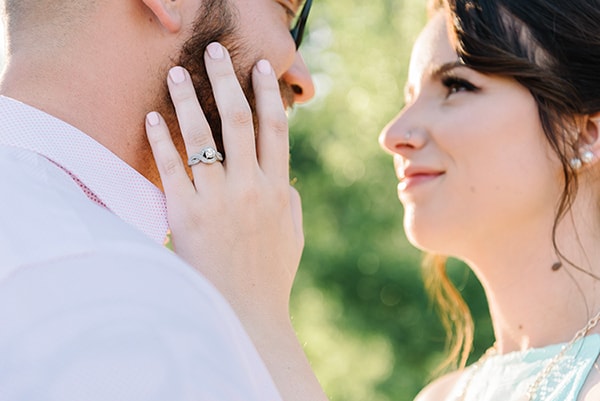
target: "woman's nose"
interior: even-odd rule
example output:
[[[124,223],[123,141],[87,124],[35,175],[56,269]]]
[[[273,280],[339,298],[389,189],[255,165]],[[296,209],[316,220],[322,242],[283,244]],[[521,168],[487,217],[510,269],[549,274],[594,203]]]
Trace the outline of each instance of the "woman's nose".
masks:
[[[425,136],[422,129],[412,125],[408,124],[402,113],[388,124],[383,130],[379,137],[379,142],[381,147],[388,152],[394,154],[399,154],[404,155],[405,152],[423,147],[425,143]]]

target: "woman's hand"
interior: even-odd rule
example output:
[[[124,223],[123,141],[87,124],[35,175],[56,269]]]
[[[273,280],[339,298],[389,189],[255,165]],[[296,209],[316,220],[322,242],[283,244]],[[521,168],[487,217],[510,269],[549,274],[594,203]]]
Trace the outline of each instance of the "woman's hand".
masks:
[[[191,164],[193,183],[189,178],[181,158],[174,146],[164,121],[157,113],[149,113],[146,120],[147,134],[152,147],[167,199],[168,214],[175,251],[216,285],[233,307],[266,364],[285,401],[326,401],[325,396],[297,339],[289,318],[289,296],[303,247],[300,199],[296,191],[289,186],[289,146],[287,122],[276,77],[267,61],[260,61],[252,71],[259,133],[255,141],[252,113],[235,76],[228,53],[219,44],[210,44],[205,55],[206,66],[222,121],[223,140],[227,158],[224,162]],[[206,148],[215,146],[209,127],[200,107],[188,73],[176,66],[170,71],[168,83],[189,158]]]
[[[214,43],[207,48],[205,55],[206,66],[221,119],[226,160],[212,163],[199,162],[191,166],[192,182],[180,155],[176,150],[165,122],[157,112],[149,113],[146,120],[146,129],[167,198],[168,216],[175,252],[209,279],[229,301],[245,325],[260,325],[273,319],[288,319],[288,306],[291,287],[299,262],[303,246],[300,198],[297,193],[289,184],[289,145],[287,119],[281,98],[277,79],[268,61],[262,60],[253,68],[252,77],[256,101],[256,111],[259,124],[256,141],[252,113],[234,72],[228,52],[220,44]],[[175,67],[169,72],[168,85],[186,147],[188,158],[200,153],[207,147],[216,147],[208,124],[197,99],[189,74],[182,67]]]

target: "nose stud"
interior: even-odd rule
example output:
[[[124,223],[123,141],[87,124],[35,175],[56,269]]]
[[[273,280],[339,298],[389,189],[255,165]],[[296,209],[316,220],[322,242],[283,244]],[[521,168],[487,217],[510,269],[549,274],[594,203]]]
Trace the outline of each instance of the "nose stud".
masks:
[[[410,140],[412,135],[412,131],[411,130],[407,131],[404,135],[404,139],[407,141],[409,141]]]

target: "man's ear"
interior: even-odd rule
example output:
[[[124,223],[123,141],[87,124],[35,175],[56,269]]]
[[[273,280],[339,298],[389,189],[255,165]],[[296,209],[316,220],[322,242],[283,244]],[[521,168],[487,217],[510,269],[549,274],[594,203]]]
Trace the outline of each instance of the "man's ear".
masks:
[[[171,33],[176,33],[180,31],[182,27],[181,2],[180,0],[142,0],[144,3],[156,17],[160,24]]]

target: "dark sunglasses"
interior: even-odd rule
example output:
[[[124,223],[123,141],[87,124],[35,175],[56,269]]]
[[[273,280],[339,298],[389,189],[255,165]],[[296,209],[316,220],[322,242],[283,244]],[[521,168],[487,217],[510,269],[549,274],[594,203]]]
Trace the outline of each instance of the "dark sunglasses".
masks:
[[[300,47],[304,34],[305,27],[308,17],[310,9],[312,4],[312,0],[306,0],[306,1],[293,28],[290,31],[291,35],[294,40],[297,49]]]

